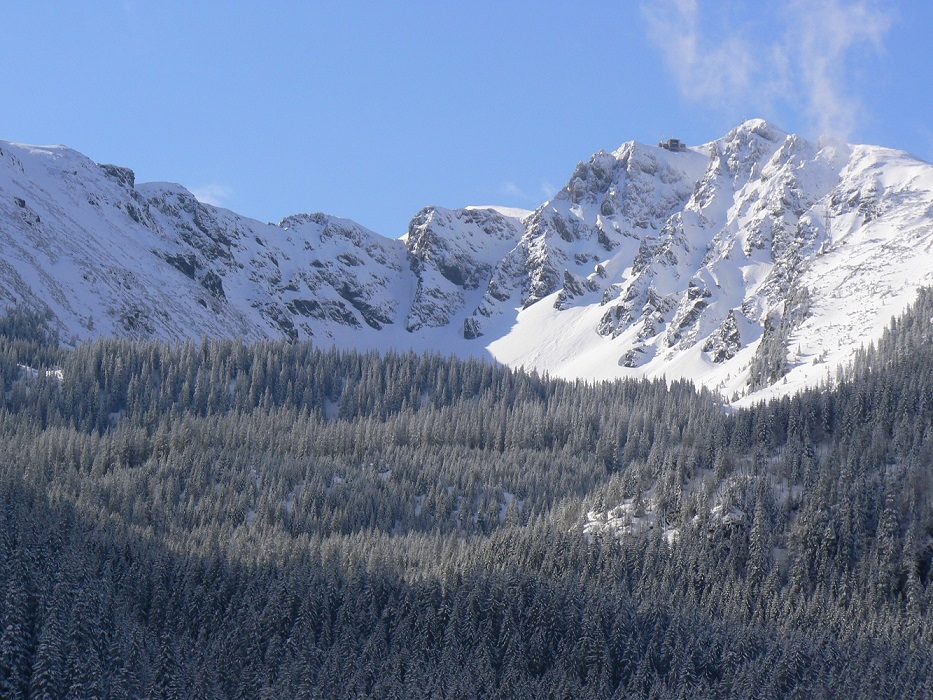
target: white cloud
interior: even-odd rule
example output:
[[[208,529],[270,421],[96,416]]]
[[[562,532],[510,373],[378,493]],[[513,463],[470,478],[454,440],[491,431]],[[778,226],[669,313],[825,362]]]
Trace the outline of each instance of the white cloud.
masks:
[[[545,201],[553,198],[560,188],[556,187],[551,183],[543,180],[538,188],[530,192],[523,189],[514,182],[508,181],[501,184],[499,188],[499,195],[511,199],[513,203],[536,207]]]
[[[548,181],[543,181],[540,188],[541,192],[544,196],[545,200],[549,200],[553,198],[560,189]]]
[[[232,193],[228,187],[219,183],[208,183],[206,185],[192,189],[192,193],[200,202],[215,206],[222,206]]]
[[[696,100],[709,100],[719,104],[730,99],[731,95],[747,91],[750,85],[753,53],[751,47],[737,34],[706,39],[701,32],[699,8],[697,0],[658,0],[643,5],[642,10],[648,25],[649,38],[660,50],[665,63],[676,79],[683,95]]]
[[[846,137],[855,129],[862,107],[860,100],[853,93],[852,86],[847,84],[846,64],[848,53],[857,46],[867,44],[878,50],[882,49],[882,41],[892,22],[891,16],[867,2],[843,3],[838,0],[823,0],[819,2],[796,0],[789,9],[795,26],[788,30],[785,42],[796,58],[802,86],[806,91],[808,116],[812,124],[818,128],[821,134],[836,133]]]
[[[516,183],[510,181],[502,183],[499,189],[500,194],[527,202],[531,199],[528,194],[521,189]]]
[[[883,40],[892,22],[892,14],[870,0],[794,0],[776,12],[761,11],[766,17],[770,36],[762,36],[760,26],[753,32],[747,22],[726,19],[722,26],[713,32],[703,25],[702,5],[696,0],[655,0],[642,6],[649,38],[658,48],[682,95],[694,101],[704,103],[732,117],[754,113],[772,114],[779,103],[804,111],[811,128],[820,133],[848,137],[855,129],[863,107],[847,70],[849,60],[854,52],[868,46],[878,51],[883,49]]]

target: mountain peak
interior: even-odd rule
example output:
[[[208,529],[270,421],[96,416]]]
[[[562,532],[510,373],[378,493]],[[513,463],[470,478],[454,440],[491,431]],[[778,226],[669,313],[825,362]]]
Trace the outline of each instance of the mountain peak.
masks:
[[[385,238],[352,221],[319,213],[288,216],[276,227],[200,202],[179,184],[137,183],[130,168],[96,163],[71,149],[0,143],[0,305],[23,304],[50,311],[65,341],[72,344],[105,334],[172,339],[203,336],[276,337],[363,349],[395,348],[490,356],[506,364],[544,370],[556,376],[602,379],[632,376],[686,377],[729,395],[785,391],[824,379],[827,370],[849,361],[857,345],[878,335],[888,319],[913,299],[917,288],[933,282],[933,167],[897,151],[867,146],[816,145],[758,118],[740,124],[719,140],[682,150],[628,141],[613,152],[598,151],[578,165],[560,192],[532,212],[491,206],[456,209],[428,206],[415,216],[402,240]]]
[[[736,139],[747,141],[751,138],[755,137],[759,137],[773,143],[778,143],[784,140],[789,134],[770,122],[762,118],[752,118],[741,123],[733,129],[724,137],[723,141],[730,141]]]

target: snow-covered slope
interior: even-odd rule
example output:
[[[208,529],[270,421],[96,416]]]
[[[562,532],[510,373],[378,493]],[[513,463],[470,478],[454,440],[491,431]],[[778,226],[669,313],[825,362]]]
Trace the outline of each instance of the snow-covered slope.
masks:
[[[733,396],[754,392],[755,399],[818,382],[850,359],[856,347],[878,335],[891,317],[913,299],[918,287],[933,283],[933,167],[904,153],[879,147],[814,144],[757,119],[744,123],[720,140],[681,153],[632,143],[610,155],[599,153],[579,169],[567,187],[534,214],[532,223],[550,217],[550,225],[529,233],[522,243],[539,252],[524,279],[522,305],[513,329],[490,339],[491,353],[503,362],[540,368],[565,377],[669,376],[689,378]]]
[[[63,147],[40,148],[0,142],[0,302],[50,308],[56,318],[62,338],[70,343],[110,334],[171,339],[206,336],[311,339],[322,344],[374,348],[394,345],[425,349],[425,339],[404,329],[417,298],[411,256],[402,240],[388,239],[347,220],[319,214],[290,216],[277,225],[266,224],[200,202],[182,186],[163,183],[135,184],[131,170],[97,163]]]
[[[283,337],[364,349],[389,347],[479,355],[561,376],[599,379],[626,376],[686,377],[733,396],[761,397],[821,381],[911,300],[919,286],[933,284],[933,167],[902,152],[879,147],[810,142],[753,119],[716,141],[681,152],[630,142],[613,153],[600,152],[578,166],[565,188],[533,212],[492,207],[422,209],[401,239],[385,238],[348,220],[318,214],[291,216],[274,226],[202,203],[181,186],[162,183],[136,184],[129,169],[95,163],[70,149],[0,143],[0,306],[19,303],[51,310],[66,343],[111,334],[173,339],[218,335],[248,338]]]

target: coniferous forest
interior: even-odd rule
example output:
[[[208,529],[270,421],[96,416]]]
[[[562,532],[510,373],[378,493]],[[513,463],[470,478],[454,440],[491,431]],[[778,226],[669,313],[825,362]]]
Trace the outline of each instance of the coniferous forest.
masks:
[[[64,350],[42,315],[14,309],[0,323],[0,698],[232,698],[918,698],[933,697],[933,293],[928,291],[844,372],[806,393],[739,411],[685,382],[567,383],[482,362],[409,354],[360,354],[280,342],[246,344],[224,340],[171,344],[108,339]]]

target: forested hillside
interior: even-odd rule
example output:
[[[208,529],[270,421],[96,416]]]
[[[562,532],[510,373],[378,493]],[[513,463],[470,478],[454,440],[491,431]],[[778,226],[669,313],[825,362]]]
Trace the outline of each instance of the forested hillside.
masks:
[[[0,698],[671,697],[933,697],[933,292],[927,290],[847,372],[819,389],[747,410],[726,410],[715,396],[683,382],[568,383],[480,362],[428,356],[327,351],[302,343],[207,341],[179,345],[106,339],[62,351],[41,317],[18,311],[0,322]]]

